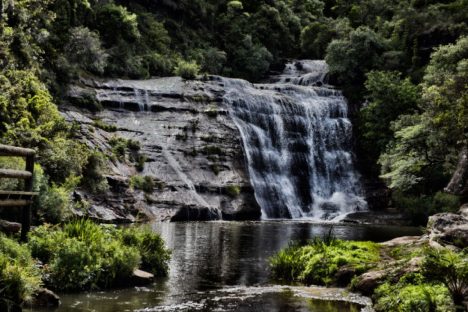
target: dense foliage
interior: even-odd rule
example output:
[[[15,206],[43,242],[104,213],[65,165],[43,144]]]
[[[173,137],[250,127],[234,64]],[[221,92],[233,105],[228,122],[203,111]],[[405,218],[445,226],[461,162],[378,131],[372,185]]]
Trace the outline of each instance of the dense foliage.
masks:
[[[270,261],[273,277],[285,282],[298,282],[304,284],[335,285],[341,281],[353,290],[359,282],[361,274],[372,270],[376,271],[377,280],[372,281],[372,277],[364,284],[369,290],[369,285],[376,282],[375,289],[370,290],[376,311],[401,311],[405,312],[422,311],[464,311],[463,302],[468,294],[468,255],[466,250],[453,251],[442,247],[436,249],[426,246],[400,245],[396,247],[389,247],[370,242],[348,241],[342,241],[334,239],[316,239],[305,246],[291,246],[277,253]]]
[[[316,239],[310,243],[304,246],[299,246],[293,245],[281,251],[276,255],[270,259],[273,276],[278,279],[289,282],[300,282],[305,284],[328,285],[337,283],[337,273],[340,268],[346,266],[356,275],[362,273],[375,265],[379,258],[379,249],[378,244],[370,242],[364,242],[344,241],[335,239],[329,240]]]
[[[170,254],[160,236],[149,230],[136,228],[118,229],[113,226],[101,226],[86,220],[79,220],[66,224],[62,227],[45,225],[36,228],[30,235],[29,247],[33,256],[45,264],[44,269],[45,282],[55,289],[68,290],[78,290],[102,288],[118,285],[128,280],[136,268],[141,267],[162,277],[167,273]]]
[[[160,236],[147,228],[117,228],[111,225],[105,226],[96,224],[87,220],[78,220],[59,226],[44,225],[36,228],[29,234],[30,241],[26,244],[19,244],[16,240],[0,234],[0,311],[17,311],[21,305],[30,301],[42,285],[61,290],[85,290],[123,285],[130,281],[133,272],[137,267],[147,270],[158,276],[166,276],[168,269],[168,262],[170,258],[170,252],[165,246]]]
[[[0,141],[35,148],[39,151],[39,160],[50,190],[63,190],[67,180],[82,177],[76,185],[84,185],[95,191],[106,189],[105,182],[93,166],[100,163],[95,153],[74,140],[76,130],[62,119],[55,104],[65,102],[67,86],[78,78],[91,76],[143,78],[176,74],[190,80],[203,73],[232,76],[255,80],[261,79],[271,70],[279,70],[287,58],[325,58],[329,64],[332,81],[340,85],[350,100],[357,133],[357,147],[361,170],[369,177],[382,175],[390,188],[397,190],[400,196],[432,198],[444,188],[454,170],[459,153],[467,144],[467,103],[468,5],[466,0],[424,1],[419,0],[397,1],[370,0],[352,1],[333,0],[223,1],[205,0],[107,1],[85,0],[15,0],[2,2],[0,24]],[[102,108],[90,95],[73,104],[95,111]],[[67,193],[73,189],[68,182]]]
[[[19,243],[0,234],[0,311],[16,311],[21,304],[30,300],[32,296],[39,288],[42,284],[40,270],[36,267],[29,250],[26,245],[20,245]]]

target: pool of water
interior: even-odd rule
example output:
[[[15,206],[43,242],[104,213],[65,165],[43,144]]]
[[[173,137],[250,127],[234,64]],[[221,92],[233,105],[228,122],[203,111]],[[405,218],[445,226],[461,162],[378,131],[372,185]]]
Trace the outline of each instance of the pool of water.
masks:
[[[162,235],[168,247],[173,251],[169,276],[158,280],[150,286],[77,294],[61,294],[62,305],[55,311],[97,311],[101,312],[124,311],[276,311],[322,311],[327,312],[360,311],[363,304],[367,304],[366,299],[339,289],[288,287],[274,286],[270,278],[268,258],[287,245],[291,241],[306,241],[317,236],[322,237],[329,235],[330,231],[338,238],[350,240],[368,240],[380,242],[400,236],[420,234],[420,229],[409,227],[327,224],[285,221],[239,222],[218,222],[156,223],[152,225],[153,229]]]

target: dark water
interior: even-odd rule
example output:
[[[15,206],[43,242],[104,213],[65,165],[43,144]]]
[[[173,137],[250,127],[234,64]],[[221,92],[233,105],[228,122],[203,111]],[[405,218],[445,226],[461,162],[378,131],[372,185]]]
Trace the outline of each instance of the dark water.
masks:
[[[151,286],[82,294],[61,294],[62,304],[58,311],[133,311],[137,310],[150,311],[312,311],[336,312],[361,310],[358,305],[340,302],[317,300],[317,298],[343,299],[340,291],[317,289],[312,294],[298,295],[296,290],[283,287],[270,287],[268,263],[267,259],[280,249],[288,245],[291,240],[305,241],[314,237],[328,235],[332,225],[301,222],[265,222],[200,222],[178,223],[158,223],[153,225],[154,230],[161,233],[169,248],[173,250],[169,277],[159,280]],[[335,236],[341,239],[383,241],[399,236],[420,234],[420,229],[404,227],[335,225],[332,230]]]

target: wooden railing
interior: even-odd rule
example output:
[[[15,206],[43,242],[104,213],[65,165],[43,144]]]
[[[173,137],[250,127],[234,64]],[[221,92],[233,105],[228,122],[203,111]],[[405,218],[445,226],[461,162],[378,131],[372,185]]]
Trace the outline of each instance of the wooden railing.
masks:
[[[33,179],[35,155],[35,151],[31,149],[17,147],[0,144],[0,156],[17,157],[21,157],[25,158],[26,162],[25,170],[0,169],[0,178],[7,178],[20,179],[24,180],[24,191],[14,191],[4,190],[0,191],[0,207],[23,207],[22,212],[22,216],[21,239],[26,242],[28,233],[31,225],[31,206],[34,196],[38,195],[33,190]]]

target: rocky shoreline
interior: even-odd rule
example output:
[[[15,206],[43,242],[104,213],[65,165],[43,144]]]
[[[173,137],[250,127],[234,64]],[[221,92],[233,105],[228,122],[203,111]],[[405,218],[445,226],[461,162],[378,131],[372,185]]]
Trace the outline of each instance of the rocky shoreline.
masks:
[[[441,213],[431,216],[428,223],[425,234],[421,236],[404,236],[379,244],[382,246],[381,251],[381,261],[378,266],[360,275],[353,281],[352,289],[361,293],[367,296],[372,296],[377,287],[385,281],[390,280],[396,282],[403,276],[410,273],[416,273],[421,271],[424,258],[421,256],[416,256],[399,260],[396,260],[392,254],[396,252],[412,254],[411,252],[418,249],[430,247],[438,250],[447,249],[457,252],[468,246],[468,204],[464,204],[460,209],[458,213]],[[343,267],[337,274],[344,276],[353,276]],[[468,310],[468,293],[465,293],[464,308]],[[349,279],[347,283],[352,282]]]

